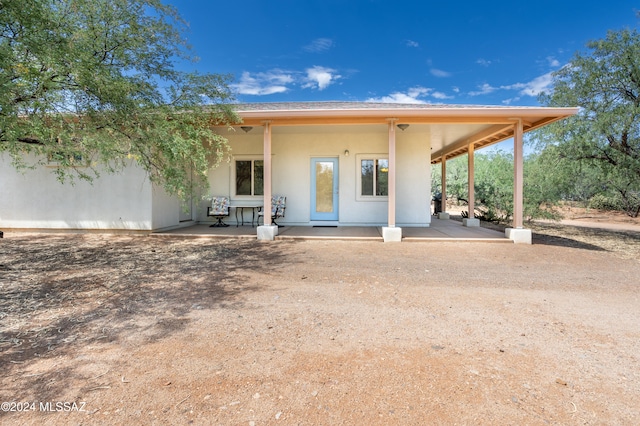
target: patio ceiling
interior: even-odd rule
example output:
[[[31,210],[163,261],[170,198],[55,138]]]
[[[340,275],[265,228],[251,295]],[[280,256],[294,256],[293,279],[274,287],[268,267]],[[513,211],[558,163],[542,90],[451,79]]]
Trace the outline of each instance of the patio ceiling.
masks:
[[[242,125],[249,126],[262,126],[266,121],[270,122],[274,130],[289,126],[342,125],[358,126],[377,125],[387,125],[392,118],[397,124],[409,124],[410,128],[405,131],[426,131],[430,134],[432,151],[431,162],[434,164],[466,153],[470,144],[476,149],[491,145],[513,137],[514,133],[514,124],[522,120],[524,133],[578,113],[578,108],[523,107],[411,104],[393,104],[338,102],[305,102],[297,103],[242,104],[237,105],[237,112],[243,120]]]

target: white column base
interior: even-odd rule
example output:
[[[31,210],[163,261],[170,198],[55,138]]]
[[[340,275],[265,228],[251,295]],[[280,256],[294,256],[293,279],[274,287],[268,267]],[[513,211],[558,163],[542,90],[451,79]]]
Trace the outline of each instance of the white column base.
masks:
[[[386,242],[401,242],[402,240],[402,228],[396,227],[382,227],[382,231],[383,241]]]
[[[532,244],[532,232],[530,229],[518,228],[506,228],[505,233],[507,238],[514,241],[514,243]]]
[[[470,227],[479,227],[480,225],[480,220],[476,218],[465,218],[461,221],[463,222],[463,226]]]
[[[278,225],[263,225],[257,227],[257,239],[267,241],[273,241],[278,234]]]
[[[449,213],[447,212],[439,212],[438,215],[438,219],[444,220],[448,220],[449,218]]]

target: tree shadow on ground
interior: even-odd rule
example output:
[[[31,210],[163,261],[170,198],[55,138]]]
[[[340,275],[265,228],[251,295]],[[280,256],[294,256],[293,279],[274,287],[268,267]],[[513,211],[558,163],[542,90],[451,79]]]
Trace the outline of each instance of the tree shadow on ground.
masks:
[[[0,246],[0,365],[3,373],[1,397],[10,401],[34,399],[49,400],[60,396],[74,378],[86,378],[76,369],[69,367],[57,367],[52,371],[32,371],[37,362],[76,355],[84,348],[119,342],[133,336],[144,341],[153,342],[184,330],[190,321],[189,313],[195,310],[218,309],[232,309],[242,306],[245,293],[261,290],[262,286],[251,277],[253,273],[272,274],[294,260],[287,254],[287,245],[271,245],[268,250],[258,241],[230,240],[170,239],[140,236],[23,234],[5,238]]]
[[[587,250],[598,251],[606,251],[605,249],[599,246],[574,239],[556,235],[550,235],[542,233],[534,232],[532,236],[532,243],[536,244],[563,247],[568,247]]]
[[[538,244],[567,247],[596,251],[616,252],[624,257],[633,257],[640,253],[640,233],[632,231],[616,230],[549,223],[536,223],[533,227],[533,240],[534,244]]]
[[[632,231],[569,225],[556,222],[528,222],[527,227],[532,229],[532,243],[535,244],[564,247],[603,252],[613,252],[624,258],[640,257],[640,233]],[[503,233],[508,226],[503,224],[481,221],[482,227]]]

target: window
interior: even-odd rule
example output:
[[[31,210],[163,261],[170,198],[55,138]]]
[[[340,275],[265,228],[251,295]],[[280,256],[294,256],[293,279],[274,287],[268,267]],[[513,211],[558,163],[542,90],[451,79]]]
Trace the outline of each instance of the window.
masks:
[[[364,157],[360,159],[360,190],[359,195],[362,197],[373,197],[388,196],[388,174],[389,166],[388,159],[384,158],[368,158]]]
[[[264,160],[248,159],[246,160],[236,160],[235,165],[235,180],[236,184],[235,189],[235,195],[239,195],[256,196],[264,194],[263,188]]]

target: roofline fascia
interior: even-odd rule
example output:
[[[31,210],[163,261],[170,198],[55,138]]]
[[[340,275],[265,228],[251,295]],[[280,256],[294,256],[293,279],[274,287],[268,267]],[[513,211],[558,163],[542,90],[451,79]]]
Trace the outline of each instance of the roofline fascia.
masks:
[[[502,108],[480,107],[469,107],[465,108],[408,108],[364,109],[360,108],[348,109],[316,109],[300,110],[296,109],[278,110],[243,110],[239,108],[236,112],[244,122],[235,124],[249,123],[257,126],[261,121],[272,120],[272,125],[288,125],[341,124],[386,124],[389,118],[395,118],[408,124],[431,123],[469,123],[506,124],[512,122],[516,118],[526,119],[552,117],[559,120],[578,113],[578,108],[532,107]]]
[[[484,107],[448,108],[395,108],[381,109],[377,108],[321,109],[298,109],[276,110],[243,110],[239,108],[235,112],[242,117],[253,118],[266,117],[270,118],[289,117],[332,117],[336,116],[363,117],[393,117],[399,115],[421,117],[438,117],[455,116],[460,117],[479,116],[483,117],[522,116],[567,116],[574,115],[580,110],[576,107],[559,108],[555,107],[517,107],[513,108],[505,107],[500,108]]]

